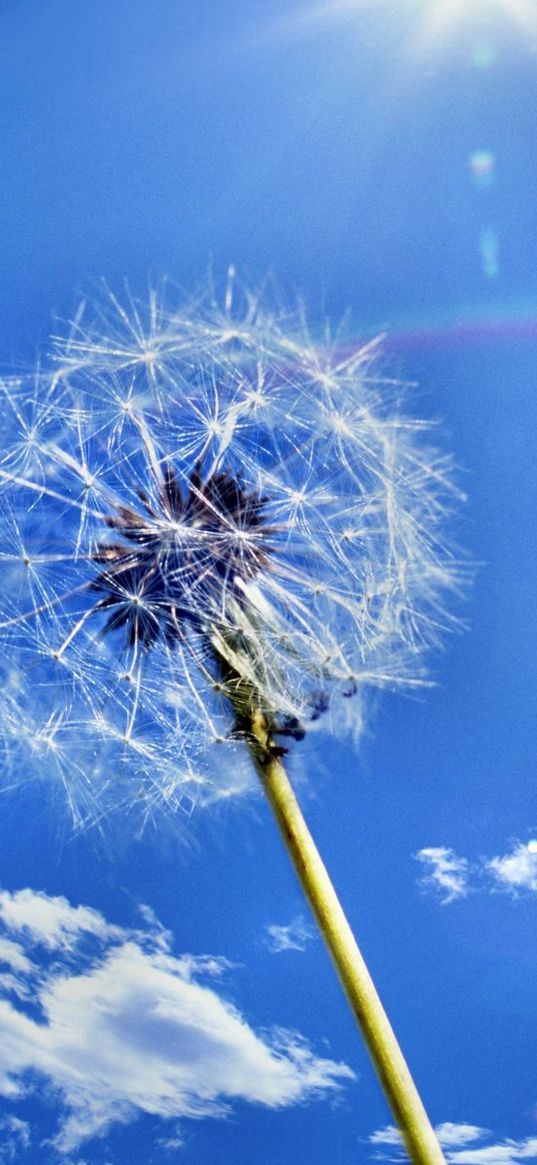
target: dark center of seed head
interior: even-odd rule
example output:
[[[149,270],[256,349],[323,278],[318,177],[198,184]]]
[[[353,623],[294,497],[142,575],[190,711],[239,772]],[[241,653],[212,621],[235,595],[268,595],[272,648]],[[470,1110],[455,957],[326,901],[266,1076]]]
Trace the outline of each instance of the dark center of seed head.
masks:
[[[174,467],[167,465],[154,501],[143,488],[137,491],[143,509],[120,504],[105,521],[118,539],[99,544],[92,558],[103,567],[92,582],[92,589],[103,594],[97,608],[109,611],[104,633],[124,628],[129,643],[151,648],[161,636],[170,643],[182,637],[188,624],[199,631],[212,613],[223,609],[230,593],[240,603],[242,594],[236,580],[246,581],[268,567],[271,551],[268,539],[275,532],[267,523],[265,512],[267,498],[224,469],[204,478],[199,462],[183,488]]]

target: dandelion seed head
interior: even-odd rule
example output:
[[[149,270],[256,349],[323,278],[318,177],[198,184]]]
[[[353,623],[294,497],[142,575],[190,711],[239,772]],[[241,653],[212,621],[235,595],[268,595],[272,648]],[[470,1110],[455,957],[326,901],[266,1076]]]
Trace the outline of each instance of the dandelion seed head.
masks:
[[[1,381],[0,408],[5,447],[0,459],[0,623],[4,646],[0,674],[6,695],[0,728],[11,772],[37,766],[65,788],[75,821],[101,820],[109,808],[140,809],[149,821],[160,805],[186,811],[254,788],[235,712],[238,695],[244,686],[260,704],[281,740],[307,742],[313,734],[340,732],[344,723],[359,735],[368,691],[377,687],[413,687],[427,682],[425,653],[450,624],[448,594],[460,586],[464,573],[451,548],[445,526],[457,498],[448,458],[429,445],[426,427],[409,419],[401,405],[401,387],[377,378],[375,345],[345,352],[327,337],[314,343],[301,311],[293,317],[274,313],[262,297],[227,292],[223,306],[211,295],[175,311],[155,292],[143,303],[109,293],[95,306],[82,305],[68,334],[55,338],[51,360],[30,377]]]

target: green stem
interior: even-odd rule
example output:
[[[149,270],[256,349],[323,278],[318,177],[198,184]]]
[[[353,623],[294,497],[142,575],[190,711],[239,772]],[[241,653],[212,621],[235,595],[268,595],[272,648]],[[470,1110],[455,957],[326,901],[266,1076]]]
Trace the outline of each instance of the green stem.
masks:
[[[257,711],[251,718],[251,751],[263,787],[271,805],[287,849],[333,961],[374,1063],[387,1099],[399,1127],[410,1158],[414,1165],[445,1165],[445,1159],[371,977],[348,923],[333,886],[310,833],[282,763],[271,750],[270,728],[264,715]]]

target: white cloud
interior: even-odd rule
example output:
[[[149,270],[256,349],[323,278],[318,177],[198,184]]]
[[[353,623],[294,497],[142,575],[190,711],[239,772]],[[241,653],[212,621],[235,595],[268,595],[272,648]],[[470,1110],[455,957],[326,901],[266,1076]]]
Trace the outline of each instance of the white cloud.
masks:
[[[185,1141],[178,1127],[170,1136],[159,1138],[156,1143],[166,1151],[171,1153],[185,1145]]]
[[[486,862],[486,867],[501,886],[514,892],[521,889],[537,891],[537,842],[533,839],[526,843],[516,842],[511,851],[504,855],[495,857]]]
[[[52,1142],[61,1154],[72,1152],[87,1137],[102,1134],[112,1122],[130,1122],[140,1111],[165,1118],[195,1118],[224,1115],[236,1099],[278,1108],[332,1092],[353,1075],[348,1066],[317,1056],[297,1033],[281,1031],[258,1035],[234,1005],[214,989],[214,979],[230,967],[227,961],[210,956],[171,955],[166,934],[147,911],[144,929],[128,931],[109,925],[100,914],[85,907],[72,907],[67,901],[26,890],[16,894],[0,893],[0,916],[5,926],[13,976],[17,981],[17,1000],[13,999],[8,985],[0,986],[0,1090],[8,1099],[22,1094],[36,1074],[55,1090],[62,1107],[58,1131]],[[36,945],[41,948],[39,969],[27,956]],[[32,989],[32,1013],[19,1001]],[[88,933],[97,941],[89,944],[85,941]]]
[[[442,895],[441,903],[446,904],[457,898],[465,896],[468,892],[468,884],[469,864],[466,859],[457,856],[452,849],[445,847],[427,847],[421,849],[415,856],[417,860],[423,863],[427,867],[422,879],[422,884],[433,888]]]
[[[522,1162],[537,1160],[537,1138],[531,1137],[516,1141],[508,1139],[496,1142],[492,1140],[490,1130],[473,1125],[461,1123],[445,1122],[436,1126],[435,1130],[449,1165],[518,1165]],[[369,1138],[369,1142],[378,1150],[386,1149],[385,1153],[375,1153],[389,1160],[401,1162],[407,1159],[400,1133],[394,1126],[390,1125],[374,1132]],[[475,1141],[489,1142],[476,1147]]]
[[[449,1161],[456,1165],[518,1165],[522,1161],[537,1161],[537,1138],[527,1138],[519,1141],[507,1139],[500,1142],[473,1149],[465,1149],[459,1150],[449,1155]]]
[[[98,912],[84,906],[72,907],[64,897],[49,897],[45,894],[28,889],[23,889],[13,894],[4,891],[0,893],[0,918],[8,930],[25,933],[35,941],[43,943],[51,949],[67,949],[73,945],[81,933],[92,934],[102,939],[111,938],[120,933],[118,927],[110,927]]]
[[[300,914],[287,925],[270,924],[266,928],[267,935],[266,944],[272,953],[278,953],[291,950],[303,952],[306,946],[315,936],[314,930]]]
[[[30,1127],[28,1123],[15,1116],[8,1116],[0,1121],[1,1147],[1,1161],[6,1163],[15,1160],[20,1151],[28,1148],[30,1144]]]
[[[522,891],[537,892],[537,839],[533,838],[526,842],[515,841],[510,851],[503,855],[490,858],[481,858],[479,862],[470,862],[447,847],[427,847],[420,850],[413,856],[427,867],[420,883],[440,894],[441,903],[446,904],[458,898],[465,897],[470,891],[495,892],[500,888],[509,891],[515,896]]]
[[[0,937],[0,964],[6,964],[16,971],[21,971],[25,972],[31,969],[31,962],[25,954],[20,944],[6,938]]]
[[[444,1122],[436,1127],[436,1131],[441,1144],[445,1148],[452,1148],[463,1145],[465,1146],[489,1135],[489,1130],[478,1126],[462,1123]]]
[[[373,1132],[368,1139],[371,1144],[383,1146],[394,1146],[402,1149],[403,1143],[401,1134],[397,1128],[391,1124]]]

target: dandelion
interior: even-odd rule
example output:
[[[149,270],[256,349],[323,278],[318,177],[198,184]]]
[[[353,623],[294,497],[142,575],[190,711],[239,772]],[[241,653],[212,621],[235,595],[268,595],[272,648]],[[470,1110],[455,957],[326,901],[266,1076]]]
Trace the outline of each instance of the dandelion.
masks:
[[[414,1162],[441,1162],[441,1153],[388,1021],[300,811],[281,759],[292,748],[311,749],[319,733],[359,732],[367,695],[376,688],[427,684],[425,653],[446,626],[445,597],[460,581],[460,568],[443,537],[453,498],[449,460],[431,447],[424,426],[411,420],[402,407],[400,386],[376,375],[375,344],[345,352],[327,335],[321,345],[311,341],[303,316],[277,318],[254,294],[237,296],[231,281],[222,307],[211,297],[174,313],[154,294],[146,306],[109,296],[101,308],[82,307],[67,336],[56,339],[52,361],[30,380],[4,380],[0,396],[5,449],[0,462],[1,574],[4,704],[1,724],[10,771],[54,777],[65,788],[76,824],[98,821],[112,807],[154,818],[162,806],[187,813],[218,798],[244,795],[256,770],[341,978]]]

